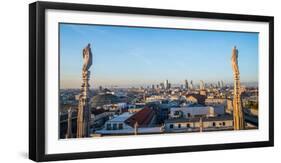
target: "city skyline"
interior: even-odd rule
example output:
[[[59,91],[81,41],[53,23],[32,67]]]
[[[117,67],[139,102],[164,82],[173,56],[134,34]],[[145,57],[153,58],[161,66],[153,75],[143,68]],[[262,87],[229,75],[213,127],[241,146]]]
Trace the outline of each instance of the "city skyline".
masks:
[[[81,84],[82,54],[81,48],[87,43],[91,43],[93,55],[93,65],[90,69],[91,73],[90,82],[91,87],[116,85],[120,87],[128,87],[157,84],[166,80],[173,84],[184,84],[184,80],[193,81],[195,84],[202,80],[206,83],[221,81],[227,83],[231,83],[232,79],[232,73],[230,61],[232,48],[235,44],[239,51],[239,65],[241,76],[241,82],[258,82],[258,33],[230,32],[188,30],[153,28],[127,27],[92,25],[60,24],[60,88],[79,88]]]
[[[93,88],[91,84],[92,84],[90,80],[89,82],[90,86],[90,90],[99,90],[101,86],[101,88],[116,89],[120,89],[139,88],[152,88],[153,85],[156,89],[156,86],[159,86],[160,88],[160,84],[164,84],[165,81],[161,81],[157,83],[152,83],[140,84],[138,85],[136,84],[124,86],[116,85],[95,85]],[[169,80],[169,85],[170,83],[172,88],[177,88],[184,87],[185,89],[185,85],[184,80],[180,83],[171,83]],[[218,87],[218,82],[221,82],[221,80],[217,81],[209,82],[205,83],[204,81],[205,87],[206,88],[210,88],[211,86],[216,87]],[[258,82],[241,82],[242,86],[253,87],[258,87]],[[193,87],[199,89],[200,87],[200,82],[199,80],[197,81],[192,80],[193,83]],[[233,87],[233,85],[234,83],[230,81],[231,82],[223,83],[225,87]],[[63,88],[65,87],[60,87],[60,89],[81,89],[78,87],[69,87]],[[190,87],[190,82],[191,80],[188,80],[188,83]],[[81,83],[80,86],[81,88]]]

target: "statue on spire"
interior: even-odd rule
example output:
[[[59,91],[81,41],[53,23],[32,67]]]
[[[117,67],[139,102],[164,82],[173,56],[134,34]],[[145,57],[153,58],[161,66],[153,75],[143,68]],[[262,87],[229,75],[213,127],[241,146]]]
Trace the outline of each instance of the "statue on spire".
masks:
[[[232,56],[231,60],[232,62],[232,66],[233,72],[239,74],[238,61],[238,49],[237,51],[236,46],[234,46],[234,48],[232,50]]]
[[[82,79],[81,92],[79,98],[78,112],[77,119],[77,138],[85,137],[89,137],[90,135],[90,122],[91,118],[90,114],[89,97],[89,92],[90,84],[89,86],[90,73],[89,68],[91,67],[92,63],[92,54],[90,46],[90,44],[88,44],[83,50],[83,58],[82,75]]]
[[[83,71],[88,71],[90,67],[92,64],[92,54],[90,46],[90,44],[88,44],[87,47],[86,46],[83,50]]]
[[[239,130],[244,129],[244,114],[242,109],[240,85],[240,80],[238,62],[238,51],[236,48],[236,46],[234,46],[234,48],[232,50],[232,55],[231,59],[232,65],[233,74],[234,82],[234,87],[233,104],[233,116],[234,126],[234,130]]]

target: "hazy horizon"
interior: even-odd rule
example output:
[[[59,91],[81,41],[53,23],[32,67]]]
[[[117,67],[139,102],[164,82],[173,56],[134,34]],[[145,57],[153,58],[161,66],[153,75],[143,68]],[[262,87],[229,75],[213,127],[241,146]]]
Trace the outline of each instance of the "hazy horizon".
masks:
[[[90,83],[90,89],[99,89],[99,86],[102,86],[102,88],[108,88],[108,89],[112,88],[116,89],[115,88],[119,89],[134,88],[132,87],[137,88],[141,88],[139,87],[147,88],[148,85],[150,89],[152,85],[154,85],[156,87],[157,84],[149,84],[138,85],[126,86],[110,85],[95,85],[93,88],[90,82],[89,85]],[[241,86],[252,86],[250,87],[254,86],[254,87],[258,86],[258,82],[241,82]],[[81,89],[81,87],[62,87],[59,89]],[[181,84],[177,83],[175,84],[171,83],[171,86],[174,87],[180,87],[182,84],[184,87],[184,83],[179,83]],[[198,87],[200,86],[199,82],[200,81],[196,82],[193,86],[200,88]],[[233,86],[233,82],[231,83],[225,83],[223,84],[229,86]],[[206,86],[208,86],[212,83],[204,83],[208,85]],[[213,82],[212,84],[214,85],[218,83]],[[158,86],[160,84],[159,82]],[[190,86],[190,83],[189,84]]]
[[[184,80],[193,81],[195,84],[202,80],[206,83],[222,81],[226,83],[232,83],[231,53],[233,46],[237,46],[239,53],[238,61],[240,72],[240,78],[241,82],[258,82],[258,33],[230,32],[187,30],[153,28],[127,27],[92,25],[60,24],[60,88],[80,88],[81,83],[82,55],[82,49],[90,42],[93,55],[93,64],[90,69],[91,73],[89,82],[91,86],[95,88],[114,85],[121,87],[137,87],[141,85],[156,85],[167,80],[173,84],[183,84]]]

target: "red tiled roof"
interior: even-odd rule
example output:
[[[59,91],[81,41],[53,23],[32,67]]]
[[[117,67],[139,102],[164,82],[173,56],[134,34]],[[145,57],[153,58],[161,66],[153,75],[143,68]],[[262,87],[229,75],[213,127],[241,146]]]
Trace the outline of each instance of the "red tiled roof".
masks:
[[[154,115],[154,111],[151,109],[147,107],[145,107],[145,108],[141,110],[126,120],[126,123],[132,127],[134,127],[134,124],[137,122],[139,126],[148,125],[153,117]]]

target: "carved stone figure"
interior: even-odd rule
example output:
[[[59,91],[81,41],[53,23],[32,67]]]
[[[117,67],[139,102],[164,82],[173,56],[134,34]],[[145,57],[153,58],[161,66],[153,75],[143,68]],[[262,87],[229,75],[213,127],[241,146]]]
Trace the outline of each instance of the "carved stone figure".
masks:
[[[83,58],[82,77],[81,92],[79,98],[78,110],[77,119],[77,138],[88,137],[90,136],[90,121],[91,117],[90,115],[89,96],[89,92],[90,84],[89,86],[90,73],[89,69],[92,64],[92,54],[90,46],[90,44],[88,44],[83,50]]]
[[[235,45],[232,51],[232,58],[231,59],[233,72],[239,74],[238,61],[238,49],[237,51],[236,47]]]
[[[88,44],[87,47],[86,46],[83,50],[83,71],[85,71],[89,70],[89,69],[92,64],[92,54],[90,46],[90,44]]]
[[[234,88],[233,105],[233,116],[234,126],[234,130],[240,130],[244,129],[244,115],[242,107],[240,85],[240,80],[238,62],[238,51],[235,46],[232,51],[232,55],[231,59],[232,65],[233,74],[234,82]]]

